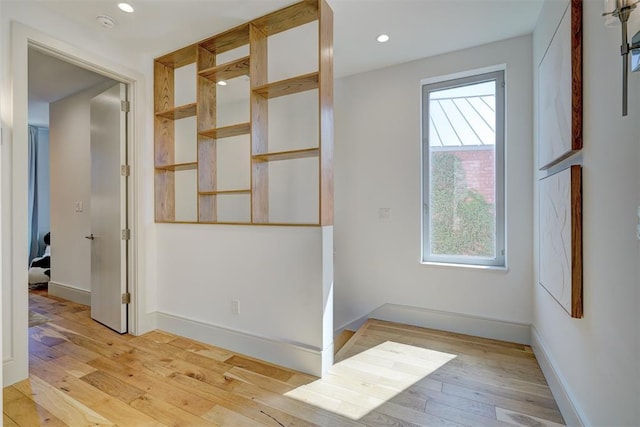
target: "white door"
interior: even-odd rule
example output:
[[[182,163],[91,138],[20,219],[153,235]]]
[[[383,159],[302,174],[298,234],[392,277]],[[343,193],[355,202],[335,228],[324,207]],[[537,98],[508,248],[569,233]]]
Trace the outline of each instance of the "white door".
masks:
[[[123,302],[123,295],[127,293],[127,248],[128,242],[123,235],[123,230],[127,229],[126,205],[127,195],[127,178],[121,172],[121,166],[126,164],[126,113],[122,107],[126,101],[126,85],[119,83],[91,99],[91,198],[90,205],[91,235],[86,237],[91,238],[91,318],[120,333],[127,333],[127,304]]]

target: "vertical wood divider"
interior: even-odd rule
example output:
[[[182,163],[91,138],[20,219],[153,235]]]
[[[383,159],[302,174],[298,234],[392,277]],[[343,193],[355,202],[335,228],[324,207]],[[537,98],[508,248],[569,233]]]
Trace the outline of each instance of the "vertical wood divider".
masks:
[[[217,187],[217,146],[216,139],[200,135],[199,132],[215,128],[216,124],[216,83],[203,77],[197,76],[197,121],[198,141],[197,146],[198,166],[197,170],[198,176],[198,222],[215,222],[217,218],[217,199],[215,195],[201,195],[200,192],[209,191],[215,191]],[[215,54],[198,45],[197,56],[197,72],[215,66]]]
[[[319,12],[319,50],[319,85],[318,94],[319,98],[320,130],[319,140],[320,152],[319,160],[320,188],[320,203],[319,222],[321,226],[333,225],[334,203],[333,158],[334,149],[333,136],[334,121],[333,114],[333,12],[325,0],[318,0]]]
[[[255,93],[252,89],[268,82],[268,51],[267,36],[261,29],[254,25],[250,25],[250,84],[251,144],[251,223],[268,223],[269,207],[268,162],[252,158],[255,155],[268,152],[268,99]]]
[[[155,169],[154,179],[155,183],[155,221],[175,221],[175,172],[166,170]],[[154,152],[154,165],[158,167],[174,163],[174,151],[175,138],[173,121],[154,115],[154,131],[155,135]],[[165,111],[174,107],[174,72],[173,68],[156,61],[154,65],[154,113]]]

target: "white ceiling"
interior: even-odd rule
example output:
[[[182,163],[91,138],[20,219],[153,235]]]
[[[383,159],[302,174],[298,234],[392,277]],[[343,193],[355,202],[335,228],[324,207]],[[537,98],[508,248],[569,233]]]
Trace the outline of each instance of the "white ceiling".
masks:
[[[341,77],[526,34],[532,32],[542,5],[542,0],[328,0],[334,12],[334,64],[336,77]],[[130,0],[136,11],[132,14],[124,13],[117,8],[118,0],[20,0],[38,3],[88,28],[100,39],[107,38],[150,57],[156,57],[215,34],[272,11],[296,2],[289,0]],[[30,95],[60,99],[67,80],[83,82],[87,75],[77,76],[68,69],[54,79],[48,68],[59,69],[60,64],[52,63],[38,66],[44,76],[42,89],[31,87]],[[108,15],[116,21],[115,28],[105,29],[94,19],[99,15]],[[379,33],[387,33],[392,37],[388,43],[380,44],[375,39]]]
[[[109,78],[100,75],[73,65],[30,48],[28,54],[28,95],[29,123],[36,126],[48,127],[49,104],[70,95],[110,80]]]

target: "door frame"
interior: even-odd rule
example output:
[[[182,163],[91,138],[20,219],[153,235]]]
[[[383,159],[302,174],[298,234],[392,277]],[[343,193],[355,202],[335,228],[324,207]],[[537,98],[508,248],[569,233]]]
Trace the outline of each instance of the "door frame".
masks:
[[[153,317],[146,312],[146,298],[145,280],[140,280],[145,274],[145,242],[142,225],[145,211],[149,209],[136,195],[144,193],[144,182],[142,174],[142,154],[145,140],[144,130],[145,79],[143,74],[91,52],[72,45],[20,23],[13,21],[11,29],[11,78],[2,107],[3,138],[2,173],[2,213],[2,300],[11,300],[11,349],[3,349],[3,378],[5,385],[14,383],[28,377],[28,287],[24,285],[28,283],[27,222],[28,107],[28,48],[31,47],[75,65],[108,77],[128,85],[129,91],[130,112],[128,130],[128,157],[132,172],[129,178],[128,215],[131,232],[131,239],[128,254],[128,279],[132,302],[129,306],[128,329],[131,334],[138,335],[155,328]]]

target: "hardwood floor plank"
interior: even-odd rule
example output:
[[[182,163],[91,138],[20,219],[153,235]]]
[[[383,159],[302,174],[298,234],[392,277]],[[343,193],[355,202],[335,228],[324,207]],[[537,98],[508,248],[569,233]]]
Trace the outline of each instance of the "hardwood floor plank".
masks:
[[[157,399],[163,400],[176,407],[192,414],[199,416],[210,410],[216,403],[212,400],[203,398],[191,393],[187,393],[188,390],[179,389],[164,381],[140,371],[118,363],[106,358],[100,358],[90,362],[91,365],[145,392],[145,395],[154,401]]]
[[[240,382],[235,384],[232,389],[234,394],[240,395],[269,407],[271,407],[314,424],[325,426],[356,427],[363,425],[358,423],[339,414],[325,411],[313,405],[308,405],[299,400],[283,394],[275,393],[247,383]]]
[[[3,406],[3,419],[6,416],[19,426],[48,426],[63,427],[67,425],[46,409],[27,396],[11,401]]]
[[[468,398],[476,401],[485,403],[530,415],[535,415],[559,423],[564,422],[554,401],[550,406],[548,401],[541,402],[534,399],[515,399],[516,396],[506,397],[482,391],[453,384],[445,383],[443,387],[443,393]]]
[[[234,426],[259,427],[267,425],[253,420],[219,405],[217,405],[202,416],[204,419],[212,422],[213,424],[221,426]]]
[[[20,426],[5,414],[3,412],[3,426],[6,427],[18,427]]]
[[[514,411],[508,410],[498,407],[496,409],[497,414],[497,418],[502,421],[519,426],[523,426],[528,427],[528,426],[551,427],[558,427],[562,425],[554,422]]]
[[[197,395],[214,401],[230,410],[241,414],[255,421],[270,425],[276,425],[273,421],[286,425],[291,425],[310,426],[315,424],[309,423],[295,416],[292,416],[272,407],[266,407],[252,400],[218,388],[209,386],[193,378],[187,377],[183,375],[177,375],[170,380],[172,384],[174,384]]]
[[[25,395],[23,394],[13,386],[10,386],[3,389],[3,405],[5,405],[14,400],[16,400],[25,397]]]
[[[164,425],[173,426],[212,426],[209,421],[194,415],[182,409],[170,404],[163,400],[150,395],[145,395],[129,403],[131,407],[153,418]]]
[[[273,378],[277,380],[286,381],[294,374],[292,372],[263,362],[260,362],[250,358],[238,355],[234,355],[225,361],[225,363],[251,371],[255,372],[259,374]]]
[[[467,426],[494,427],[508,425],[557,427],[563,420],[531,350],[528,346],[374,320],[367,321],[336,354],[337,364],[321,379],[211,345],[157,330],[137,337],[117,334],[91,319],[89,307],[48,296],[45,290],[30,294],[31,308],[52,320],[29,330],[31,378],[4,390],[3,423],[8,426],[32,427],[38,425],[107,425],[134,426],[192,425],[357,427],[368,426]]]
[[[26,395],[30,395],[35,402],[40,405],[64,423],[71,426],[82,425],[107,426],[113,426],[115,424],[93,410],[76,400],[71,398],[37,376],[31,375],[28,383],[21,383],[21,392]]]
[[[99,390],[124,402],[124,403],[128,403],[144,395],[145,392],[136,387],[130,385],[104,372],[97,370],[80,378],[83,381]]]

